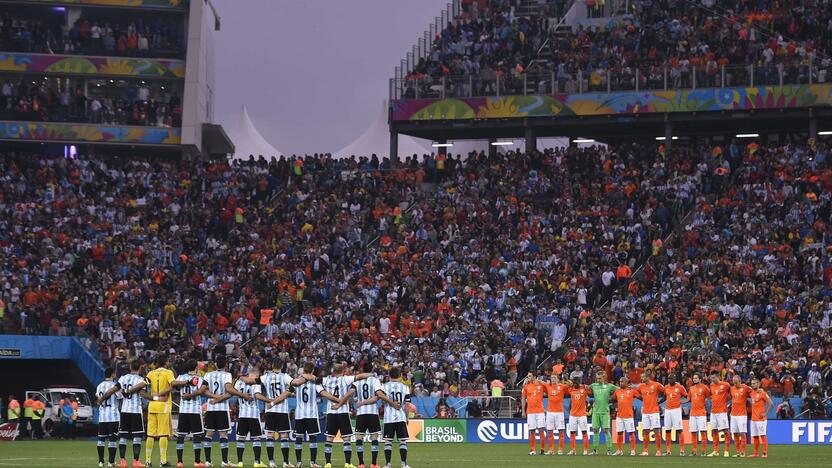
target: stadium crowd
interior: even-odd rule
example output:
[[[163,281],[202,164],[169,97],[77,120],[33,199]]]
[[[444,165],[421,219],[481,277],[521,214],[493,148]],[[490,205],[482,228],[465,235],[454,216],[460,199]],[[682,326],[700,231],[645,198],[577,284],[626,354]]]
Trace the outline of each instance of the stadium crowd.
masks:
[[[133,21],[120,23],[113,21],[96,21],[83,16],[79,18],[70,27],[58,27],[40,19],[29,18],[6,11],[0,18],[0,50],[12,52],[142,57],[180,57],[184,51],[184,45],[175,21],[160,19],[147,20],[140,17]]]
[[[20,79],[15,83],[6,80],[0,87],[0,119],[9,120],[90,122],[95,123],[170,127],[181,123],[181,100],[177,92],[168,93],[161,89],[153,90],[143,82],[127,89],[92,87],[86,94],[83,86],[63,83],[58,80],[38,82]]]
[[[832,178],[828,147],[764,147],[753,144],[744,149],[734,145],[713,150],[725,153],[724,183],[710,194],[698,196],[695,207],[660,250],[656,249],[640,275],[616,291],[608,309],[585,314],[577,320],[575,339],[565,357],[575,371],[587,373],[593,367],[605,368],[614,380],[625,375],[635,382],[646,369],[655,370],[662,379],[675,372],[689,377],[694,372],[739,375],[745,380],[757,376],[766,391],[787,398],[797,396],[804,398],[803,408],[784,408],[784,417],[804,412],[814,418],[831,415],[828,399],[832,394],[832,302],[829,295],[832,284],[829,231]]]
[[[147,357],[155,348],[210,356],[220,344],[231,354],[279,354],[294,362],[302,359],[399,362],[412,372],[413,381],[446,397],[460,394],[459,380],[507,379],[510,387],[558,343],[536,331],[535,317],[554,308],[563,323],[610,290],[598,272],[612,267],[626,277],[693,199],[702,176],[682,150],[656,162],[653,148],[626,146],[614,149],[578,149],[489,157],[409,159],[404,170],[384,170],[385,163],[374,159],[339,161],[317,156],[270,162],[198,164],[139,161],[36,159],[6,155],[2,158],[2,297],[6,309],[5,331],[58,334],[86,333],[100,339],[102,359],[120,362],[129,357]]]
[[[749,86],[752,81],[756,84],[779,84],[781,66],[783,83],[826,83],[832,66],[832,9],[826,0],[741,2],[710,0],[699,2],[687,0],[640,0],[632,2],[632,14],[601,27],[550,28],[548,15],[515,16],[516,1],[487,1],[487,7],[468,6],[459,17],[436,35],[427,58],[419,61],[406,78],[406,96],[430,96],[445,76],[445,93],[455,96],[495,93],[523,93],[524,75],[544,92],[552,89],[550,81],[553,74],[559,92],[648,89],[680,87]],[[748,65],[755,65],[752,78]],[[562,11],[563,7],[556,3],[555,10]]]

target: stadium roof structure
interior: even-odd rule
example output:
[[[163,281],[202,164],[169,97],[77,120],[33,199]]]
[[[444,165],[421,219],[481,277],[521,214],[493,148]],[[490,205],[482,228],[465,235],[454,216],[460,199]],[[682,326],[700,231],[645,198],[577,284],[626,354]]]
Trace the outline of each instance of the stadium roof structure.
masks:
[[[234,143],[235,148],[234,153],[234,157],[238,159],[244,159],[251,155],[257,156],[262,155],[267,158],[273,157],[280,157],[283,153],[266,140],[257,129],[251,118],[245,105],[241,105],[239,114],[232,121],[236,123],[229,131],[229,137]]]

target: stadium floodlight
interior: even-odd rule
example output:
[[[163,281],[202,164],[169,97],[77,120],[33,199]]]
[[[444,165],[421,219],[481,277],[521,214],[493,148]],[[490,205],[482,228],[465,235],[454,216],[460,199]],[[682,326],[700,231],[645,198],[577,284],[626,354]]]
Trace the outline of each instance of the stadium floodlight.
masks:
[[[451,143],[433,143],[432,146],[433,147],[437,148],[444,147],[451,147],[455,146]]]
[[[654,138],[658,141],[665,141],[666,139],[666,137],[661,136]],[[677,140],[680,138],[677,136],[672,136],[671,139],[673,140]]]
[[[748,134],[736,134],[736,138],[754,138],[759,137],[759,134],[755,133],[750,133]]]
[[[832,131],[820,131],[822,132],[818,132],[818,135],[832,135]]]
[[[597,141],[593,139],[580,138],[572,140],[575,143],[594,143]]]
[[[491,145],[494,146],[510,146],[514,145],[514,142],[512,141],[494,141],[496,142],[491,142]]]

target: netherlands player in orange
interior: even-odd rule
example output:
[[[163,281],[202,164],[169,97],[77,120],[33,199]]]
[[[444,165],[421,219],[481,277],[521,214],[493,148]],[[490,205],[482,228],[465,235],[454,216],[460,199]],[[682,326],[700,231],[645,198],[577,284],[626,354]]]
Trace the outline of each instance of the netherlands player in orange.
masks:
[[[636,428],[634,420],[634,409],[633,402],[639,395],[638,390],[630,386],[629,380],[626,376],[621,378],[619,383],[620,388],[613,393],[613,397],[617,403],[616,420],[615,420],[617,436],[617,450],[614,455],[619,456],[623,455],[623,446],[626,434],[629,434],[630,449],[630,456],[636,456]]]
[[[521,404],[523,416],[527,418],[527,422],[530,436],[530,455],[536,455],[536,443],[535,432],[539,432],[539,438],[541,446],[541,454],[545,453],[545,415],[543,401],[546,389],[543,383],[536,378],[534,372],[529,372],[521,396]]]
[[[583,444],[583,455],[588,455],[589,439],[587,416],[587,400],[592,391],[589,388],[575,381],[569,389],[568,394],[571,401],[569,420],[567,429],[569,433],[571,450],[567,455],[574,455],[576,452],[576,434],[582,436]]]
[[[654,434],[656,445],[656,456],[662,456],[662,440],[660,418],[659,400],[663,395],[664,387],[659,383],[652,380],[653,373],[647,369],[641,376],[642,382],[638,389],[643,403],[642,412],[642,424],[644,445],[643,449],[642,456],[649,456],[650,433]]]
[[[674,374],[670,374],[668,378],[669,385],[664,387],[664,394],[666,398],[664,420],[664,431],[671,431],[664,434],[666,442],[666,455],[671,456],[672,439],[674,436],[678,437],[680,456],[685,456],[685,448],[683,431],[681,403],[683,398],[687,398],[688,394],[686,389],[682,385],[678,383],[678,377]]]
[[[558,375],[554,372],[551,376],[551,383],[546,385],[546,392],[548,400],[548,410],[546,416],[546,430],[548,433],[548,439],[549,447],[548,454],[554,454],[554,434],[558,431],[558,455],[562,455],[564,446],[565,434],[564,399],[569,390],[569,386],[561,383]]]
[[[720,435],[724,437],[725,447],[724,456],[729,458],[730,443],[729,424],[727,410],[730,387],[729,383],[721,380],[718,373],[714,372],[710,377],[711,383],[710,387],[711,399],[711,417],[710,421],[711,427],[714,432],[713,438],[714,450],[708,457],[719,456],[720,448]]]
[[[758,457],[760,445],[762,445],[762,458],[767,458],[768,449],[767,430],[767,415],[773,406],[773,403],[766,391],[760,388],[760,381],[756,378],[751,381],[751,386],[752,390],[750,394],[751,402],[751,434],[754,450],[750,458],[754,458]]]
[[[689,432],[691,433],[693,444],[693,456],[697,455],[699,446],[701,441],[702,456],[707,453],[707,432],[708,434],[706,403],[710,395],[710,391],[707,385],[703,384],[699,374],[694,374],[692,378],[693,384],[688,391],[691,406],[689,424]]]
[[[735,457],[745,458],[747,442],[746,436],[747,430],[747,419],[748,409],[747,402],[751,391],[750,387],[742,383],[741,379],[738,375],[734,375],[733,382],[730,391],[731,398],[730,427],[731,432],[734,438],[736,449]]]

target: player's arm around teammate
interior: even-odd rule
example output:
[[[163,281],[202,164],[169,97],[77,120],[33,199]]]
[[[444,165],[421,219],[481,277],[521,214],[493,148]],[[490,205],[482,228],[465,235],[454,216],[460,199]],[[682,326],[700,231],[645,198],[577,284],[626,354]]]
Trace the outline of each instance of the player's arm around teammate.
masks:
[[[529,455],[536,455],[536,433],[538,434],[541,446],[541,454],[545,453],[546,436],[545,432],[546,422],[546,417],[543,405],[543,400],[545,389],[542,384],[537,378],[533,371],[530,371],[526,378],[526,383],[523,388],[521,395],[522,416],[526,417],[529,431],[530,443],[530,450]]]

